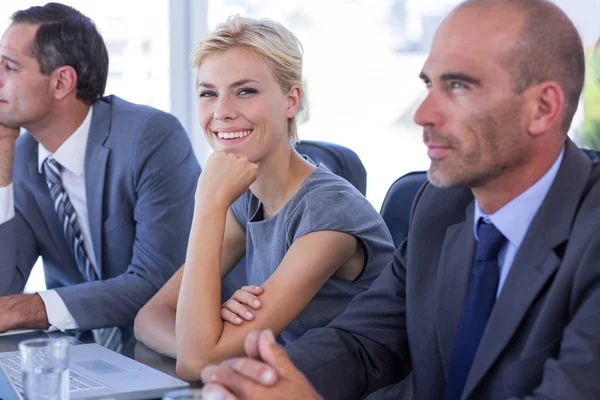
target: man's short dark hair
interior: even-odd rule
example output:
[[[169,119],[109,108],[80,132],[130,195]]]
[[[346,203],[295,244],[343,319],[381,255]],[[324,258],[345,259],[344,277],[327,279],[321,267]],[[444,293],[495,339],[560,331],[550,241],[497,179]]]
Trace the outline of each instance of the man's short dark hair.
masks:
[[[72,66],[77,74],[77,98],[86,103],[90,104],[103,95],[105,90],[108,71],[108,53],[103,39],[92,20],[74,8],[58,3],[48,3],[43,6],[35,6],[15,12],[11,18],[13,24],[23,24],[40,25],[31,46],[31,52],[40,65],[40,72],[45,75],[49,75],[57,68],[63,66]]]
[[[572,22],[560,8],[548,0],[468,0],[458,7],[465,6],[505,5],[513,6],[523,14],[525,18],[524,26],[507,61],[515,84],[514,89],[520,94],[530,87],[545,81],[554,81],[559,84],[565,96],[565,109],[562,127],[564,134],[568,131],[577,108],[584,83],[585,69],[584,47],[580,35]]]

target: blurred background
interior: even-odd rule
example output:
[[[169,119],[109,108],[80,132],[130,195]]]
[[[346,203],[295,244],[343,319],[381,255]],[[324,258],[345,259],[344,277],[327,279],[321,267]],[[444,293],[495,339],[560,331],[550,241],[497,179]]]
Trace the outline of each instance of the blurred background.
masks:
[[[425,88],[418,76],[437,26],[458,0],[157,0],[151,2],[140,0],[63,0],[62,3],[75,7],[95,21],[107,44],[110,60],[107,94],[115,94],[130,101],[151,105],[176,115],[187,129],[201,165],[210,152],[195,118],[196,99],[189,55],[199,37],[233,14],[274,19],[282,23],[299,37],[305,49],[304,74],[305,86],[310,108],[306,119],[299,128],[300,138],[335,142],[351,148],[358,153],[368,172],[367,198],[378,210],[388,188],[395,179],[409,171],[427,169],[429,164],[421,138],[421,130],[412,122],[412,115],[425,94]],[[572,136],[588,146],[600,146],[600,69],[591,50],[600,36],[600,0],[554,0],[574,21],[582,36],[589,53],[588,82],[584,98],[593,99],[579,110]],[[34,5],[43,5],[46,1],[14,0],[0,2],[0,30],[4,31],[13,12]],[[44,281],[41,268],[36,267],[27,290],[41,290]]]

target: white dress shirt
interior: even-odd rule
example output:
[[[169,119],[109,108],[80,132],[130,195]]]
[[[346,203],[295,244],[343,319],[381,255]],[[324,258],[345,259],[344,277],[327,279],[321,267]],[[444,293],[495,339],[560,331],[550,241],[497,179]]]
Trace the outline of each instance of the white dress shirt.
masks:
[[[477,225],[478,219],[483,218],[485,222],[493,224],[503,235],[508,240],[499,253],[500,276],[496,296],[498,298],[511,268],[516,255],[527,232],[531,223],[554,181],[563,158],[564,152],[564,146],[550,169],[539,180],[518,196],[492,214],[486,214],[480,207],[479,203],[475,201],[474,231],[475,237],[478,241]]]
[[[62,166],[61,177],[64,188],[73,206],[84,237],[84,246],[93,267],[100,277],[91,238],[86,198],[84,166],[87,141],[91,124],[92,109],[91,106],[83,122],[79,127],[53,154],[48,151],[39,143],[38,148],[38,172],[43,175],[43,163],[50,155]],[[53,290],[38,292],[45,305],[46,311],[50,325],[59,330],[76,329],[78,325],[57,292]],[[0,224],[7,222],[15,216],[12,184],[6,187],[0,188]]]

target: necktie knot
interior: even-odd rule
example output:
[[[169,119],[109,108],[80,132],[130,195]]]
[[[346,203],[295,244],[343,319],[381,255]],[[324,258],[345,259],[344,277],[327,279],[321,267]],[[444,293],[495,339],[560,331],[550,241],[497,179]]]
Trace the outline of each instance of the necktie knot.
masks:
[[[46,176],[47,182],[49,184],[56,185],[61,182],[61,166],[56,160],[49,156],[43,163],[43,169]]]
[[[476,261],[483,261],[496,260],[501,249],[506,242],[506,239],[500,231],[491,223],[487,223],[482,220],[480,220],[478,224],[478,241],[476,253]]]
[[[52,156],[48,156],[50,157],[46,158],[46,162],[45,160],[44,163],[49,165],[57,169],[60,169],[60,165]]]
[[[53,157],[49,156],[49,158],[48,156],[44,162],[44,164],[45,164],[54,168],[60,171],[61,167],[61,166]]]

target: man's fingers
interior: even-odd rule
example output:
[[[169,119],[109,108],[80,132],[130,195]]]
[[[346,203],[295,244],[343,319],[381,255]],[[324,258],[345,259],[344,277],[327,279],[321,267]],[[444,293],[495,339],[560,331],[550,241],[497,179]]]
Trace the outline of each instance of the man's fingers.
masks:
[[[253,399],[263,399],[266,398],[259,393],[264,393],[264,388],[262,384],[256,383],[252,380],[238,373],[233,369],[222,364],[214,370],[211,382],[216,383],[227,389],[232,394],[238,398],[250,400]]]
[[[273,385],[277,380],[278,376],[274,369],[268,365],[262,362],[248,358],[239,358],[237,359],[233,359],[229,365],[239,374],[255,382],[268,386]]]
[[[246,337],[244,344],[244,349],[246,354],[251,358],[256,359],[260,359],[260,355],[259,351],[258,342],[260,331],[250,331]]]
[[[209,365],[205,367],[204,367],[202,371],[201,372],[201,379],[204,384],[211,382],[213,375],[217,368],[217,365]]]
[[[213,364],[205,366],[201,373],[201,378],[203,383],[207,383],[211,382],[218,367],[222,366],[227,368],[234,369],[234,365],[241,360],[245,359],[245,357],[239,357],[235,358],[227,359],[217,365]]]
[[[249,379],[267,386],[273,385],[277,381],[278,376],[275,370],[270,366],[262,361],[244,357],[239,357],[225,360],[218,366],[230,368]],[[208,380],[204,381],[204,370],[203,373],[203,380],[205,383],[211,380],[209,374],[213,374],[216,370],[216,366],[209,366],[214,367],[206,371],[207,379]]]
[[[235,396],[226,389],[218,384],[211,383],[204,386],[202,390],[202,396],[203,400],[238,400]]]
[[[276,371],[281,375],[297,370],[296,369],[284,349],[280,345],[276,343],[274,335],[271,330],[265,330],[260,333],[258,343],[260,358],[267,363],[275,368]]]
[[[257,383],[267,386],[273,385],[277,381],[278,376],[275,370],[270,366],[261,361],[248,358],[232,358],[222,362],[219,366],[231,369],[243,376]],[[202,382],[207,383],[214,379],[214,376],[218,366],[211,365],[206,367],[202,372]]]

